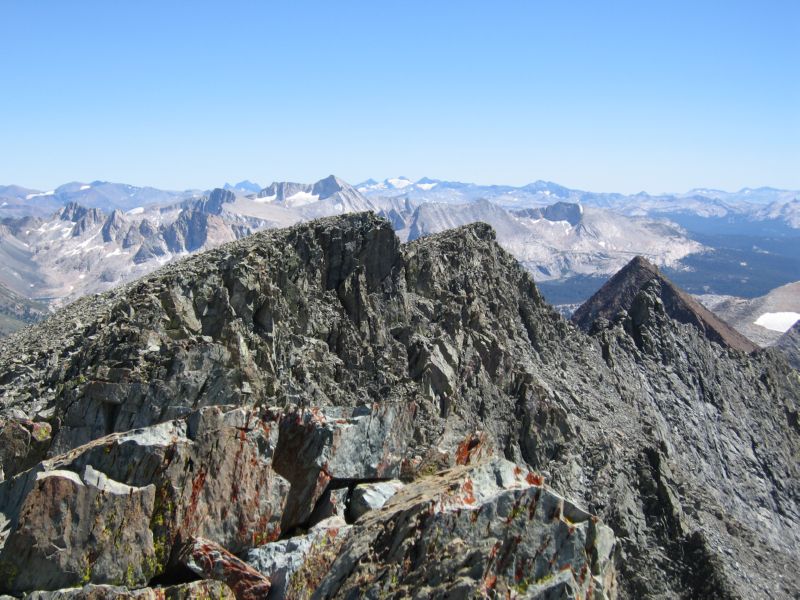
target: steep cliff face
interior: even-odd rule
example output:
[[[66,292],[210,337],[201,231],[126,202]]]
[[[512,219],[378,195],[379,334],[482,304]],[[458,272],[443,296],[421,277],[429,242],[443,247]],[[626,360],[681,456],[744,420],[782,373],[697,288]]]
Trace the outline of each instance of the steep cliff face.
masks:
[[[0,450],[6,481],[0,484],[0,593],[91,584],[151,587],[182,577],[220,578],[238,597],[318,597],[347,597],[362,585],[375,597],[425,596],[570,597],[793,597],[800,587],[790,574],[800,548],[800,434],[797,423],[800,379],[777,355],[749,355],[721,346],[668,316],[658,278],[642,283],[613,321],[598,321],[587,336],[544,304],[530,276],[496,242],[489,226],[477,224],[400,245],[389,223],[364,212],[261,233],[167,267],[126,287],[75,302],[36,327],[3,340],[0,346],[0,411],[10,444]],[[67,519],[84,524],[54,550],[19,552]],[[114,548],[119,519],[132,524],[126,534],[140,536],[132,560]],[[363,500],[361,486],[391,480],[398,493],[373,505]],[[50,508],[46,486],[58,489],[66,516]],[[129,496],[106,493],[101,508],[89,501],[103,489],[124,490]],[[115,515],[103,530],[89,527],[106,514]],[[40,580],[21,575],[35,561]]]
[[[775,346],[780,349],[794,368],[800,370],[800,322],[798,322],[781,336]]]

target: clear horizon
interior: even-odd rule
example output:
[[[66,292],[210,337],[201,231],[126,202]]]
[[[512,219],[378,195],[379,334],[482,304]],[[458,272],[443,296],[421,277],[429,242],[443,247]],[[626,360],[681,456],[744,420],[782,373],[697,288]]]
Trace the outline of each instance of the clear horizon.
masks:
[[[89,0],[73,6],[50,0],[0,5],[5,93],[0,99],[0,181],[46,191],[70,181],[104,180],[170,189],[207,189],[247,179],[266,185],[275,180],[314,181],[332,173],[351,183],[397,176],[520,186],[540,179],[587,191],[660,194],[707,188],[735,191],[749,186],[800,190],[800,4],[792,1],[643,4],[637,2],[546,4],[537,2],[459,3],[458,10],[414,1],[395,8],[370,3],[269,5],[255,2],[193,3],[190,9],[150,0],[129,5]]]
[[[208,191],[228,185],[234,186],[239,183],[246,181],[258,185],[263,189],[274,183],[287,182],[305,184],[311,184],[332,175],[355,187],[370,179],[380,183],[386,180],[406,176],[400,175],[387,177],[378,179],[374,177],[358,181],[349,181],[332,172],[327,175],[316,177],[306,181],[279,179],[267,181],[261,181],[251,178],[236,180],[228,179],[211,186],[204,187],[192,186],[176,188],[165,187],[160,189],[173,192],[192,191]],[[495,185],[499,186],[520,187],[542,181],[559,185],[577,191],[596,193],[621,193],[616,190],[602,190],[579,188],[564,186],[560,182],[547,180],[532,180],[522,184],[514,185],[503,182],[484,182],[445,180],[425,175],[418,178],[406,178],[415,183],[424,178],[455,183],[483,186]],[[683,190],[664,190],[660,191],[642,190],[635,192],[625,192],[628,196],[643,192],[652,196],[684,194],[696,190],[711,190],[726,193],[737,193],[747,189],[754,190],[764,188],[771,188],[789,192],[800,191],[790,188],[777,188],[773,186],[746,186],[736,189],[725,189],[705,186]],[[99,181],[105,183],[133,185],[137,187],[157,187],[150,184],[123,180],[118,181],[100,180],[96,179],[78,180],[73,179],[47,188],[38,188],[18,184],[14,182],[0,182],[0,187],[7,185],[14,185],[42,192],[54,191],[62,186],[72,184],[88,184]]]

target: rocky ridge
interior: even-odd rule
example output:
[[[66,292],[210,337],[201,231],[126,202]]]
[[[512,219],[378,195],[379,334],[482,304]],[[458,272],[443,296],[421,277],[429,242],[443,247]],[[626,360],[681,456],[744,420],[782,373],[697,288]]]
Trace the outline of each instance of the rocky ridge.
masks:
[[[466,596],[667,598],[698,597],[794,597],[800,588],[790,574],[800,546],[798,402],[800,378],[774,350],[747,355],[710,340],[693,327],[670,318],[658,277],[638,288],[628,308],[582,333],[543,302],[530,276],[496,242],[491,228],[479,223],[401,245],[387,222],[369,214],[353,214],[260,233],[174,264],[125,287],[79,300],[40,324],[0,342],[0,415],[11,444],[1,450],[6,479],[0,485],[0,591],[17,595],[69,586],[117,586],[131,595],[157,593],[198,578],[218,580],[239,597],[347,597],[363,585],[373,597],[457,597]],[[402,480],[386,501],[356,515],[350,510],[360,485]],[[292,565],[276,565],[271,543],[293,551]]]

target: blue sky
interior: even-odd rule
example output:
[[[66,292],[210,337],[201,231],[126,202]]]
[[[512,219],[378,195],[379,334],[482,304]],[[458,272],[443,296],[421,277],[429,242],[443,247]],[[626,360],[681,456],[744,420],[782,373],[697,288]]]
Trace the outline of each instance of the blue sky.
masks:
[[[61,1],[11,0],[0,3],[0,182],[47,189],[67,181],[100,179],[170,188],[209,187],[240,179],[313,181],[333,172],[351,182],[400,175],[493,183],[523,184],[540,178],[595,191],[681,191],[694,187],[737,188],[766,185],[800,190],[800,1],[524,2],[265,2]]]

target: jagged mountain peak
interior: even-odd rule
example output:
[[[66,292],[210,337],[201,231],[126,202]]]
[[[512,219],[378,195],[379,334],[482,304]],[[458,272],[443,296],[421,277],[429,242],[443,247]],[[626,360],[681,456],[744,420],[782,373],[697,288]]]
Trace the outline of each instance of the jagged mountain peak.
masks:
[[[236,202],[236,196],[231,190],[220,188],[216,188],[196,202],[195,206],[199,210],[206,213],[220,215],[225,204],[230,204]]]
[[[69,202],[60,210],[55,215],[62,220],[67,221],[77,222],[88,217],[89,218],[95,220],[104,218],[105,214],[100,208],[89,208],[80,204],[77,202]]]
[[[352,186],[343,180],[332,174],[316,182],[312,186],[312,194],[316,194],[323,199],[343,190],[355,190]]]
[[[309,196],[316,196],[315,200],[323,199],[352,186],[332,175],[311,184],[284,181],[278,182],[274,182],[267,187],[261,190],[258,195],[261,198],[269,197],[279,202],[286,201],[295,195],[302,194]]]
[[[676,321],[693,325],[711,340],[724,346],[751,353],[758,347],[674,284],[662,274],[658,267],[642,256],[636,256],[607,282],[573,314],[572,321],[585,331],[591,330],[598,319],[614,320],[620,312],[630,310],[637,296],[647,284],[655,279],[660,285],[660,294],[666,313]]]

